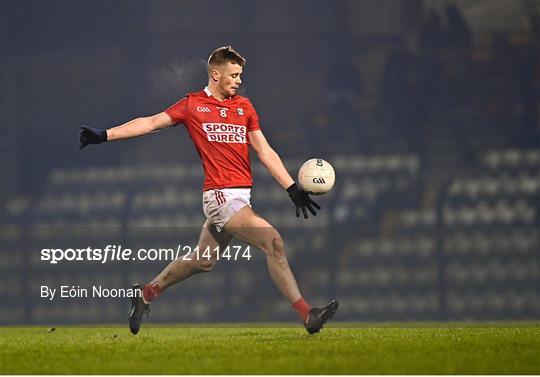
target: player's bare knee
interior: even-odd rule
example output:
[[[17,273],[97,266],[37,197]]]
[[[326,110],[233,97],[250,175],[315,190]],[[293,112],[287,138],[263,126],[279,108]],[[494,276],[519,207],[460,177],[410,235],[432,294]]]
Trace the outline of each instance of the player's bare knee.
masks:
[[[274,235],[271,240],[270,255],[271,256],[278,259],[285,257],[284,244],[283,239],[278,235]]]
[[[195,265],[195,269],[199,272],[208,272],[212,270],[217,261],[216,259],[200,259]]]

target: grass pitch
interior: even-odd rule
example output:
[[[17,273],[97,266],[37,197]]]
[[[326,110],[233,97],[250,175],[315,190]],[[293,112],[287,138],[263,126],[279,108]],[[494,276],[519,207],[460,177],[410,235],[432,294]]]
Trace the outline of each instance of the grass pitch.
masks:
[[[5,374],[540,374],[540,322],[527,323],[483,324],[375,324],[330,324],[319,334],[310,337],[303,328],[288,325],[260,327],[254,324],[213,327],[158,327],[144,326],[136,337],[131,335],[126,327],[58,327],[53,333],[42,327],[1,327],[1,360],[0,373]]]

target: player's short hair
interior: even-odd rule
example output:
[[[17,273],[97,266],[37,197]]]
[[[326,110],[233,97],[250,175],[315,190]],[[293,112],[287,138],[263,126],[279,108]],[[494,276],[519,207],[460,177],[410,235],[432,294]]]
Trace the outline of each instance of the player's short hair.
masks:
[[[230,46],[225,46],[215,49],[211,54],[208,59],[208,67],[221,65],[229,62],[237,64],[243,67],[247,59],[244,58]]]

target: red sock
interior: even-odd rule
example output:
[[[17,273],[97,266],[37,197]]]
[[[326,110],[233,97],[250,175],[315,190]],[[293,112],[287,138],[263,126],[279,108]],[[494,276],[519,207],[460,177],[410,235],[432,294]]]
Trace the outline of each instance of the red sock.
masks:
[[[157,276],[156,278],[151,281],[151,282],[144,286],[142,290],[142,294],[143,300],[147,303],[151,302],[153,300],[158,297],[162,290],[159,286],[157,282]]]
[[[292,306],[298,313],[304,324],[307,320],[309,315],[309,311],[310,311],[312,307],[302,298],[301,298],[295,302]]]

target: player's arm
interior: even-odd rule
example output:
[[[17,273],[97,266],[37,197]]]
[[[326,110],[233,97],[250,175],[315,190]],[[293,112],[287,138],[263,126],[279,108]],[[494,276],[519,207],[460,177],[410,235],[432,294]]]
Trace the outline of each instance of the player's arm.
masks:
[[[249,141],[251,146],[255,151],[261,162],[281,186],[287,190],[291,199],[296,207],[296,215],[298,218],[301,210],[305,218],[308,218],[306,207],[313,215],[317,215],[314,208],[321,209],[321,207],[310,198],[307,192],[301,189],[295,182],[285,167],[280,157],[268,143],[261,130],[249,131]]]
[[[289,188],[294,182],[293,178],[290,175],[284,165],[280,157],[268,143],[261,130],[257,130],[249,132],[249,141],[251,146],[255,151],[261,162],[281,186],[285,189]]]
[[[162,112],[153,116],[137,118],[121,125],[106,130],[107,134],[107,141],[119,140],[136,137],[148,134],[174,125],[174,123],[166,113]]]
[[[105,130],[100,130],[88,127],[81,127],[80,134],[80,150],[90,144],[99,144],[106,141],[111,141],[132,138],[148,134],[174,125],[175,124],[165,112],[162,112],[152,116],[137,118],[118,126]]]

